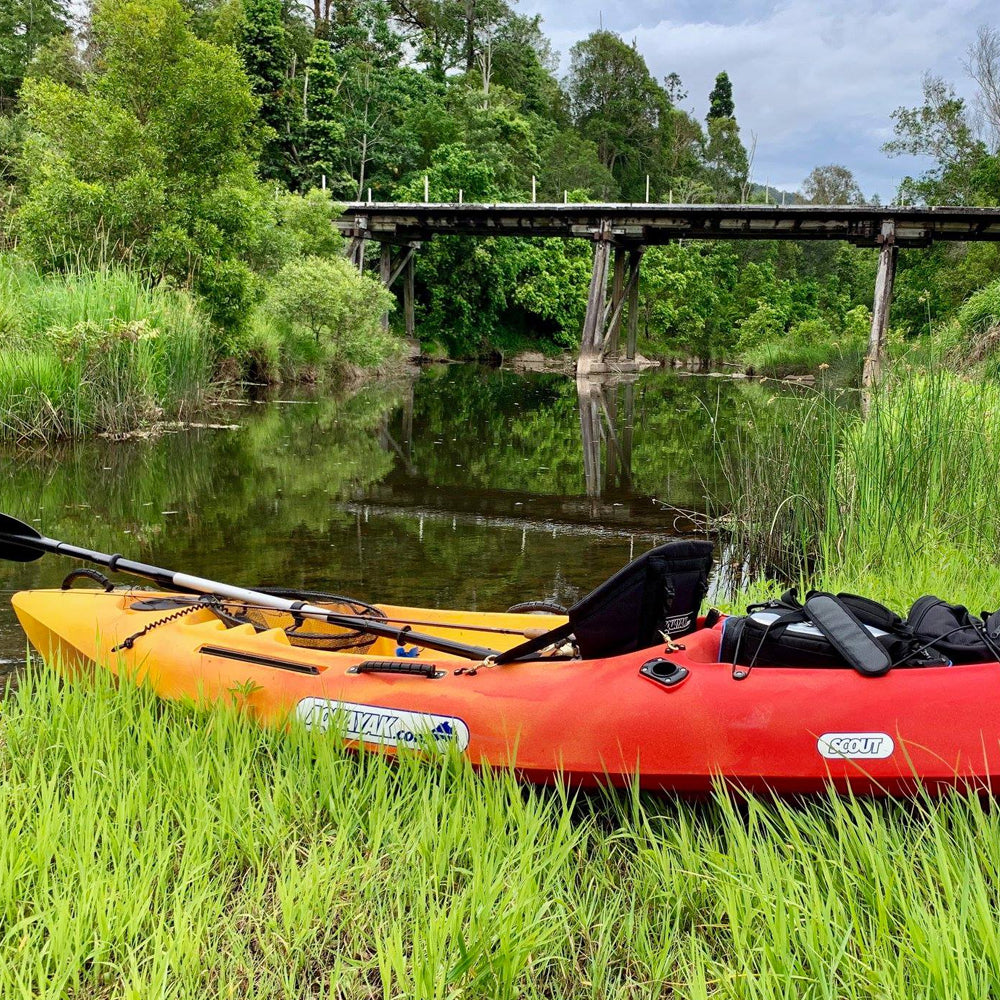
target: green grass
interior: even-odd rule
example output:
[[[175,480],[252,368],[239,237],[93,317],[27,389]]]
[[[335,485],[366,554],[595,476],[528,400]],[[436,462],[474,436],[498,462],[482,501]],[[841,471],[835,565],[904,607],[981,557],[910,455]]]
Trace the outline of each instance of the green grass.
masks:
[[[214,353],[209,325],[190,296],[184,292],[146,285],[136,274],[114,270],[47,277],[9,256],[0,256],[0,333],[6,345],[0,355],[0,440],[52,440],[99,432],[126,433],[162,417],[174,418],[203,405],[211,387]]]
[[[940,368],[931,372],[902,369],[890,376],[870,400],[866,417],[855,393],[831,397],[817,392],[796,408],[750,409],[731,440],[718,445],[731,493],[722,501],[738,552],[749,552],[749,577],[783,575],[791,581],[870,594],[903,609],[921,593],[937,593],[979,610],[996,606],[1000,589],[1000,486],[995,460],[1000,446],[1000,387],[990,381],[969,381]]]
[[[389,762],[376,754],[354,757],[323,736],[260,730],[232,709],[200,713],[103,678],[62,686],[53,673],[29,671],[2,713],[0,804],[0,995],[7,997],[132,997],[557,998],[987,996],[1000,974],[1000,931],[997,927],[1000,814],[964,797],[909,804],[820,799],[806,807],[718,796],[699,806],[632,794],[580,796],[521,787],[509,773],[473,774],[461,760]]]

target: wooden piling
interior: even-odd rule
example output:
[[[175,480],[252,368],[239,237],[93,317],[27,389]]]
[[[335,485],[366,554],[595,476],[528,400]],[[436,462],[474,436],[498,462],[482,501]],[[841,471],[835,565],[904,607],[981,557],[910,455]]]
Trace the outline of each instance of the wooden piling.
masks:
[[[380,275],[383,285],[388,288],[391,284],[392,266],[392,248],[390,243],[382,243],[380,257]],[[381,321],[382,328],[387,331],[389,328],[389,313],[387,311],[382,314]]]
[[[885,220],[882,225],[878,269],[876,278],[869,343],[862,374],[862,388],[868,389],[875,385],[881,377],[889,328],[890,309],[893,292],[898,249],[895,242],[894,220]]]
[[[405,332],[407,339],[415,339],[415,262],[413,253],[411,252],[406,263],[406,267],[404,279],[403,294]]]
[[[586,375],[599,365],[603,338],[603,328],[608,267],[611,242],[611,221],[603,218],[597,231],[593,234],[594,246],[592,273],[581,340],[581,349],[577,364],[577,375]]]
[[[639,301],[638,297],[640,265],[644,249],[638,248],[631,252],[630,269],[630,275],[627,292],[627,309],[626,360],[634,361],[637,353],[637,339],[639,312]]]
[[[613,260],[612,289],[610,305],[610,317],[602,353],[604,357],[617,358],[624,292],[625,288],[625,267],[626,251],[624,247],[615,246]]]

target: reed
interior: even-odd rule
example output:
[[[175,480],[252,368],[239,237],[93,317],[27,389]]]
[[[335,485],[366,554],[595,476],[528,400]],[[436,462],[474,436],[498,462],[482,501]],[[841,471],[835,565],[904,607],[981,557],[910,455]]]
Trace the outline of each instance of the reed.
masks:
[[[46,277],[9,257],[0,257],[0,331],[6,342],[0,357],[0,440],[58,439],[96,432],[123,433],[165,416],[175,417],[202,404],[210,392],[213,360],[212,338],[206,321],[188,294],[163,287],[150,287],[135,274],[112,270]]]
[[[990,381],[969,381],[940,368],[930,371],[901,370],[892,375],[871,398],[865,416],[852,394],[827,395],[818,392],[761,420],[752,406],[729,440],[716,442],[729,486],[729,495],[716,497],[733,532],[735,550],[748,553],[748,577],[775,576],[809,585],[861,591],[905,604],[921,593],[936,592],[979,609],[1000,604],[1000,519],[1000,483],[994,458],[1000,445],[1000,387]]]
[[[207,712],[161,702],[145,689],[114,685],[103,672],[68,686],[46,671],[30,670],[2,715],[0,803],[0,993],[6,998],[252,996],[258,998],[537,998],[986,996],[1000,975],[1000,935],[997,926],[1000,813],[957,795],[940,802],[891,803],[819,798],[805,806],[744,799],[721,791],[708,803],[692,805],[630,792],[581,794],[523,788],[509,772],[474,774],[462,759],[388,761],[377,754],[350,755],[327,736],[260,730],[230,705]]]

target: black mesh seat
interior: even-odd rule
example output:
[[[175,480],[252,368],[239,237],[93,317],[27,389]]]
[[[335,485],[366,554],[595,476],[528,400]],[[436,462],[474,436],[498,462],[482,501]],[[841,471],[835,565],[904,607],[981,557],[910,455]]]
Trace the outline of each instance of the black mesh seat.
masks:
[[[650,647],[663,642],[665,635],[675,639],[695,630],[702,602],[706,594],[713,561],[713,543],[705,540],[678,540],[658,547],[636,558],[569,609],[568,623],[508,650],[496,658],[497,663],[528,659],[535,652],[573,635],[584,659],[610,657]]]

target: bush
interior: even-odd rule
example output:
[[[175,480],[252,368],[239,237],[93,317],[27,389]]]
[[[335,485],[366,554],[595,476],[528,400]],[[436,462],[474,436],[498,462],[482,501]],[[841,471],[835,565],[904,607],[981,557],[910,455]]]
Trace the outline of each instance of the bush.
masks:
[[[0,257],[0,331],[6,348],[0,355],[0,439],[72,437],[92,432],[124,433],[161,416],[175,416],[202,403],[210,390],[213,359],[209,324],[190,294],[160,286],[149,287],[135,274],[114,270],[48,278],[8,258]]]
[[[267,302],[267,310],[284,329],[286,343],[292,348],[307,333],[318,349],[316,361],[342,365],[351,364],[364,368],[375,367],[398,350],[398,341],[382,330],[381,316],[394,307],[394,297],[376,280],[360,273],[344,258],[325,259],[317,256],[308,256],[285,264],[272,283]]]

